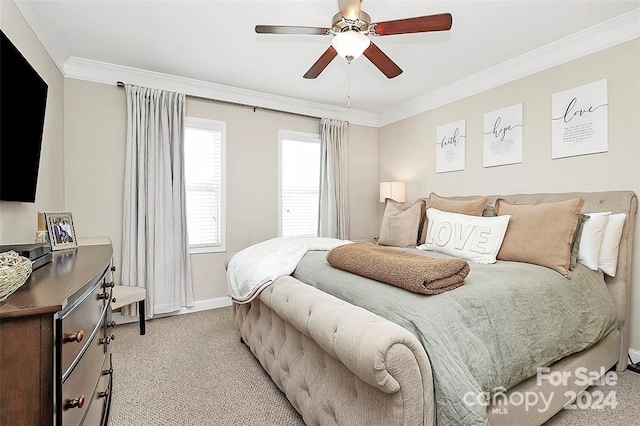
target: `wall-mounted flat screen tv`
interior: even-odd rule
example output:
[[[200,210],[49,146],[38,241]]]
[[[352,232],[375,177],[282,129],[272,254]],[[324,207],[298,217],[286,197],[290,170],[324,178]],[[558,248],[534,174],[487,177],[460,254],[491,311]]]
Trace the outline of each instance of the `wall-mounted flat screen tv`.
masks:
[[[27,202],[35,202],[39,166],[48,86],[3,32],[0,31],[1,40],[0,45],[0,200]]]

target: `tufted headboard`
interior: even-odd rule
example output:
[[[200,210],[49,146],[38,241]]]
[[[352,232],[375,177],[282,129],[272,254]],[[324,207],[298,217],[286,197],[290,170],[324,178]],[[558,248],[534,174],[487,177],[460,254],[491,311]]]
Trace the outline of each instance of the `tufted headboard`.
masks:
[[[637,197],[633,191],[607,191],[601,192],[548,193],[505,195],[489,195],[489,204],[494,205],[496,198],[503,198],[512,203],[523,204],[537,204],[547,202],[563,201],[574,198],[581,198],[585,201],[582,209],[583,213],[610,211],[614,213],[623,213],[627,215],[620,243],[616,276],[612,277],[605,275],[605,280],[616,304],[618,320],[618,328],[622,334],[619,362],[626,366],[628,349],[631,283],[632,255],[635,217],[637,210]],[[477,198],[479,196],[466,196],[464,197],[449,197],[461,200]],[[427,208],[429,204],[428,198],[420,198],[427,202]]]

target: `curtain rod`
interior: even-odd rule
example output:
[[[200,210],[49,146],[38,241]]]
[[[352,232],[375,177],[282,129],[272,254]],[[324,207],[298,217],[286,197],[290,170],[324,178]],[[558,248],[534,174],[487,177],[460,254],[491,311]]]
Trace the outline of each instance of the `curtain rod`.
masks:
[[[184,95],[190,98],[220,103],[235,106],[253,108],[254,112],[258,109],[262,110],[287,114],[301,117],[317,119],[321,119],[321,117],[314,116],[308,115],[292,112],[269,108],[228,101],[192,95]],[[124,87],[124,83],[120,81],[117,81],[117,87]],[[349,124],[348,120],[346,123]]]

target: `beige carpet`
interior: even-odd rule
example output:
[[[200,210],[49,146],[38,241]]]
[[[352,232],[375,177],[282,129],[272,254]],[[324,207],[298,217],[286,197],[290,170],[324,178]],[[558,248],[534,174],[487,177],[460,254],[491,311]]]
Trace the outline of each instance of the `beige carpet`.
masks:
[[[113,344],[114,378],[114,389],[110,419],[110,426],[243,425],[304,425],[302,419],[270,379],[247,347],[241,343],[232,326],[231,307],[214,310],[147,321],[147,335],[139,336],[137,323],[118,326],[115,331],[116,339]],[[557,414],[547,425],[559,426],[572,425],[640,425],[640,375],[628,371],[620,375],[618,385],[604,390],[606,395],[610,389],[617,392],[618,408],[614,410],[565,410]]]

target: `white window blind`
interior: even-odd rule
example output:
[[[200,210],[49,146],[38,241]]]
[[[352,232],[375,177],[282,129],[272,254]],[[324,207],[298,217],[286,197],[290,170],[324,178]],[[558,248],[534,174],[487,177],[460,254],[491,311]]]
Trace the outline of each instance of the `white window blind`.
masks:
[[[318,135],[281,130],[279,133],[280,159],[280,236],[317,236],[319,205],[320,153],[320,139]]]
[[[225,123],[211,120],[197,119],[187,116],[185,130],[185,176],[187,223],[190,249],[192,253],[212,252],[225,251]]]

